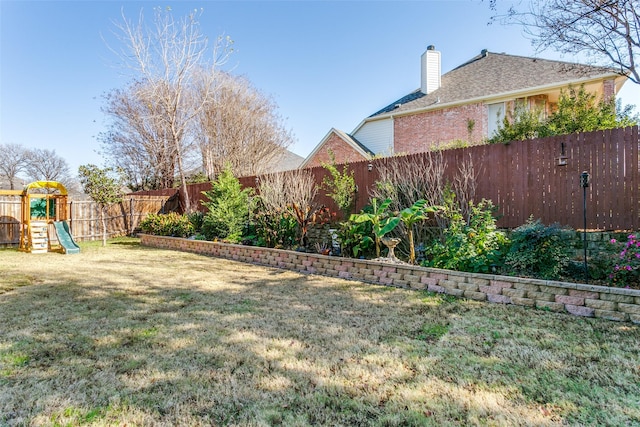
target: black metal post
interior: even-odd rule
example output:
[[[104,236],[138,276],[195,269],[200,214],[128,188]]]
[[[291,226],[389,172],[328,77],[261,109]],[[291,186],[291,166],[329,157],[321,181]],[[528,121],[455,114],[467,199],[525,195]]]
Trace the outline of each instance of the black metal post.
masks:
[[[589,186],[590,176],[586,170],[581,175],[580,179],[583,190],[583,219],[584,223],[583,240],[584,259],[584,263],[585,283],[588,283],[589,277],[588,271],[587,252],[587,196],[586,191]]]

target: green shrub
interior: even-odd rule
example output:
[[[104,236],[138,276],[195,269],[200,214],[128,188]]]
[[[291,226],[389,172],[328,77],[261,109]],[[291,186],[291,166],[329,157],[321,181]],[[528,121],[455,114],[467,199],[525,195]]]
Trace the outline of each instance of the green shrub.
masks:
[[[531,218],[525,224],[513,230],[510,236],[511,246],[505,260],[505,267],[508,274],[545,279],[558,279],[561,272],[569,263],[570,259],[572,230],[561,227],[557,224],[546,226],[539,221]]]
[[[458,204],[450,199],[444,202],[443,214],[449,221],[449,226],[443,231],[443,240],[436,240],[426,251],[426,256],[431,259],[422,263],[427,266],[450,269],[461,271],[489,273],[493,268],[502,264],[508,240],[504,232],[497,230],[494,214],[496,209],[491,201],[484,199],[476,205],[470,204],[469,221],[465,221]]]
[[[334,201],[341,212],[344,218],[348,218],[351,213],[355,203],[355,199],[357,188],[354,176],[354,171],[349,171],[348,163],[344,163],[342,167],[342,173],[337,167],[335,163],[335,154],[329,149],[330,163],[323,163],[322,166],[329,172],[330,176],[325,176],[322,181],[322,187],[327,191],[326,195]]]
[[[595,94],[587,91],[583,85],[578,88],[571,87],[560,92],[556,110],[549,117],[545,117],[540,110],[530,109],[525,105],[519,105],[505,115],[502,125],[493,137],[489,139],[489,143],[508,143],[512,141],[539,138],[549,136],[618,128],[636,125],[640,119],[634,112],[634,106],[627,105],[623,108],[621,103],[614,100],[599,100]]]
[[[215,181],[212,182],[212,189],[203,193],[209,201],[202,204],[208,208],[208,212],[204,216],[201,231],[209,241],[218,238],[234,242],[239,242],[242,237],[243,231],[249,219],[249,200],[251,189],[242,189],[238,180],[233,174],[228,164]]]
[[[144,233],[162,236],[187,237],[194,233],[194,227],[187,216],[173,212],[166,214],[149,214],[146,218],[141,221],[140,226]]]
[[[202,227],[204,218],[204,213],[199,211],[197,211],[187,214],[187,216],[192,225],[193,225],[195,233],[197,233],[201,232]]]
[[[252,212],[251,220],[246,234],[246,239],[254,245],[258,246],[274,248],[291,248],[297,243],[298,229],[298,224],[295,218],[289,211],[275,210],[270,210],[266,208],[260,197],[255,197]]]
[[[369,258],[375,256],[375,244],[372,238],[373,234],[373,226],[371,222],[362,222],[358,223],[351,221],[346,221],[341,223],[337,231],[338,238],[341,248],[341,254],[346,257],[352,257],[359,258],[360,256]]]

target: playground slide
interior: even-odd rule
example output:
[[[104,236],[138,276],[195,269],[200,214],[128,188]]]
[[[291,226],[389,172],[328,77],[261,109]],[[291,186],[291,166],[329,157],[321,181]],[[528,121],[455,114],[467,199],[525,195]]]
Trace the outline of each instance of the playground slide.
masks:
[[[63,248],[66,254],[75,254],[80,252],[80,248],[73,239],[69,231],[68,225],[66,221],[54,221],[55,228],[58,238],[60,244]]]

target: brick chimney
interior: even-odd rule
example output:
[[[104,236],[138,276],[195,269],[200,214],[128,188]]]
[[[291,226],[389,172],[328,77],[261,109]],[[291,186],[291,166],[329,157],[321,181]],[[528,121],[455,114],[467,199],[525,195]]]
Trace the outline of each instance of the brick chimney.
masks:
[[[430,45],[421,57],[421,91],[427,95],[437,89],[441,86],[441,55],[439,51],[435,50],[435,46]]]

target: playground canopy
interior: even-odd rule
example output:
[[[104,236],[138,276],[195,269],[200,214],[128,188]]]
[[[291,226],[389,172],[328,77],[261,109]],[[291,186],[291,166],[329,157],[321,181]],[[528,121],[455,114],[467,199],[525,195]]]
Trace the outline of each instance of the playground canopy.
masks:
[[[67,196],[68,194],[67,190],[63,184],[59,182],[53,181],[36,181],[29,184],[24,188],[23,193],[28,195],[29,190],[36,189],[54,189],[59,191],[59,196]]]

